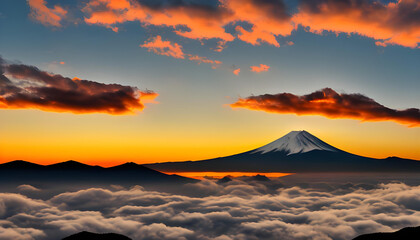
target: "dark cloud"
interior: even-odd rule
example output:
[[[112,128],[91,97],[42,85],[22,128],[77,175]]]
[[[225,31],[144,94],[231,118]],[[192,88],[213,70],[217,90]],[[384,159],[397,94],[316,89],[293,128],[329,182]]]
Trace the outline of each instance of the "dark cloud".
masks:
[[[330,190],[312,188],[290,187],[274,188],[271,182],[244,181],[237,178],[222,185],[208,180],[186,186],[196,192],[201,192],[200,197],[172,194],[146,190],[137,186],[130,189],[112,190],[101,188],[91,188],[61,193],[49,199],[39,200],[27,197],[20,194],[6,193],[0,195],[0,239],[38,239],[49,240],[58,239],[84,230],[95,232],[117,232],[135,239],[217,239],[221,240],[234,239],[291,239],[296,240],[323,239],[347,240],[364,233],[395,230],[403,227],[420,225],[420,213],[418,207],[420,203],[420,186],[410,186],[400,183],[381,184],[366,189],[353,184],[339,185],[332,185]]]
[[[416,108],[401,110],[392,109],[384,106],[378,103],[374,100],[361,94],[340,94],[329,88],[326,88],[307,95],[300,96],[289,93],[271,94],[267,94],[256,96],[252,96],[245,98],[241,98],[230,106],[234,108],[245,108],[253,110],[259,110],[269,112],[284,114],[311,115],[321,115],[330,118],[344,118],[357,119],[363,121],[393,121],[411,126],[420,126],[420,110]]]
[[[286,6],[283,0],[253,0],[251,1],[256,8],[260,8],[271,17],[285,20],[289,20],[291,16],[290,15]]]
[[[143,99],[149,100],[155,98],[157,94],[150,91],[141,92],[135,87],[113,84],[105,84],[92,81],[65,77],[40,70],[36,67],[22,64],[18,64],[8,63],[0,57],[1,70],[0,81],[0,108],[11,109],[20,109],[31,108],[57,112],[90,113],[125,114],[144,109]]]
[[[218,0],[208,0],[204,1],[200,0],[138,0],[134,1],[144,6],[146,6],[152,9],[161,10],[167,9],[170,8],[174,8],[187,7],[192,9],[201,10],[209,13],[213,13],[217,15],[219,12],[218,7],[220,3]]]

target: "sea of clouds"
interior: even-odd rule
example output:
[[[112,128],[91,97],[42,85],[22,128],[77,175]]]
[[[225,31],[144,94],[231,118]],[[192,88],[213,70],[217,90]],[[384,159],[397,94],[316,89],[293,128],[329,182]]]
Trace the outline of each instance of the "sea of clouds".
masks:
[[[15,193],[0,193],[0,240],[25,240],[29,239],[56,240],[81,231],[120,233],[134,239],[214,239],[218,240],[241,239],[269,239],[296,240],[307,239],[324,240],[328,239],[347,240],[364,233],[396,230],[404,227],[420,225],[420,186],[410,186],[403,183],[392,183],[371,185],[365,184],[346,184],[334,186],[326,185],[321,187],[285,186],[275,181],[249,181],[237,179],[223,183],[211,180],[205,180],[184,186],[185,194],[178,194],[147,190],[139,186],[128,188],[117,186],[106,188],[87,188],[82,190],[62,192],[46,199],[34,197],[45,191],[30,185],[20,185]]]

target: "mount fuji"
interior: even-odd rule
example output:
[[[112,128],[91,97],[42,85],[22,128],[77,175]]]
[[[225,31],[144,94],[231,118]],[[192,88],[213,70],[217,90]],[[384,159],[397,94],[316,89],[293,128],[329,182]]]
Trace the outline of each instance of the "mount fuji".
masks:
[[[229,156],[206,160],[179,162],[170,162],[150,164],[144,165],[158,171],[169,172],[287,172],[291,173],[308,172],[420,172],[420,161],[391,157],[384,159],[378,159],[360,156],[349,153],[334,147],[305,131],[292,131],[286,135],[262,147],[238,154]]]
[[[315,150],[329,151],[336,152],[340,150],[324,142],[316,137],[305,131],[292,131],[286,135],[266,145],[256,149],[251,153],[258,153],[265,154],[271,152],[282,152],[288,155],[299,153],[303,153]]]

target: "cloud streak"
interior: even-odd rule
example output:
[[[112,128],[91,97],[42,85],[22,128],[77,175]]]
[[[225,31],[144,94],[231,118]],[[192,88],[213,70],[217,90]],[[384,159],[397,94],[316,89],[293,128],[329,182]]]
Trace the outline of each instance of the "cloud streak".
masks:
[[[238,68],[233,70],[233,74],[238,75],[239,75],[239,74],[241,70],[242,69]]]
[[[203,63],[210,64],[214,70],[215,69],[217,68],[224,62],[222,62],[218,60],[212,60],[201,56],[188,54],[188,59],[199,64]]]
[[[263,64],[258,65],[260,66],[250,66],[251,71],[254,72],[258,73],[263,72],[265,72],[269,70],[270,66]]]
[[[185,186],[196,193],[205,193],[200,197],[177,195],[145,190],[138,186],[129,189],[117,190],[110,190],[102,188],[91,188],[61,193],[45,200],[33,199],[21,194],[7,193],[0,193],[0,239],[41,239],[46,240],[59,239],[83,230],[95,232],[117,232],[135,239],[201,239],[205,240],[216,239],[238,239],[333,240],[347,240],[364,233],[383,231],[392,231],[403,227],[420,225],[419,198],[420,186],[410,186],[400,183],[381,184],[368,189],[350,184],[336,187],[330,186],[331,190],[323,190],[312,188],[290,187],[270,188],[270,183],[248,182],[234,180],[224,184],[217,184],[211,180]]]
[[[206,57],[190,54],[183,53],[182,46],[177,43],[173,43],[170,41],[162,40],[162,36],[158,35],[154,38],[152,38],[148,43],[147,41],[139,47],[147,48],[150,51],[155,53],[159,55],[169,56],[174,58],[183,59],[187,58],[189,60],[197,63],[198,64],[204,63],[206,64],[210,64],[213,69],[217,68],[224,62],[217,60],[211,60]]]
[[[115,84],[107,84],[76,78],[69,78],[43,71],[33,66],[9,63],[0,58],[0,108],[7,109],[38,109],[46,111],[59,112],[84,113],[104,113],[117,115],[133,113],[144,108],[143,98],[149,100],[154,99],[158,94],[151,91],[141,91],[134,87]]]
[[[252,96],[245,98],[241,98],[236,102],[230,105],[233,108],[243,108],[281,114],[314,115],[319,115],[331,118],[342,118],[357,119],[363,121],[392,121],[414,127],[420,126],[420,110],[416,108],[401,110],[392,109],[384,106],[378,103],[374,100],[361,94],[340,94],[329,88],[326,88],[307,95],[300,96],[289,93],[271,94],[267,94],[256,96]]]
[[[49,8],[45,5],[47,4],[45,0],[28,0],[28,3],[31,11],[30,13],[30,17],[31,17],[42,24],[47,26],[60,27],[62,26],[61,21],[65,18],[67,14],[67,10],[58,5],[55,5],[54,8]]]
[[[182,50],[182,46],[176,43],[172,43],[169,41],[163,41],[160,35],[159,35],[149,41],[139,46],[141,47],[149,49],[148,50],[160,55],[170,56],[171,57],[175,58],[184,59],[184,54]]]

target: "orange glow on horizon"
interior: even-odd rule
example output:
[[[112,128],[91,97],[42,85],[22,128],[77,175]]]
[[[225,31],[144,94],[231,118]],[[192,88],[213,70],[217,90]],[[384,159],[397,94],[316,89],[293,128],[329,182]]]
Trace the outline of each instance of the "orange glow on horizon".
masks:
[[[236,177],[250,176],[263,175],[270,178],[275,178],[282,177],[294,174],[295,173],[291,173],[269,172],[270,173],[263,172],[162,172],[170,175],[174,174],[186,177],[198,179],[213,178],[218,179],[222,178],[226,176],[235,178]]]
[[[293,115],[265,114],[254,111],[226,111],[227,116],[212,118],[212,122],[203,126],[203,121],[209,117],[184,114],[173,116],[170,111],[165,115],[156,115],[154,108],[146,108],[147,113],[143,114],[116,117],[104,114],[91,114],[85,115],[65,113],[50,113],[34,110],[0,110],[1,119],[5,124],[0,125],[0,131],[4,137],[0,139],[0,163],[16,160],[23,160],[40,164],[49,164],[73,160],[91,165],[112,166],[128,162],[140,164],[163,162],[192,161],[209,159],[237,154],[255,149],[271,142],[293,130],[306,130],[329,144],[340,149],[357,155],[382,159],[391,156],[420,160],[420,151],[418,147],[420,128],[409,128],[389,122],[364,122],[342,119],[334,121],[318,116],[297,117]],[[161,108],[166,105],[162,104],[156,107]]]

